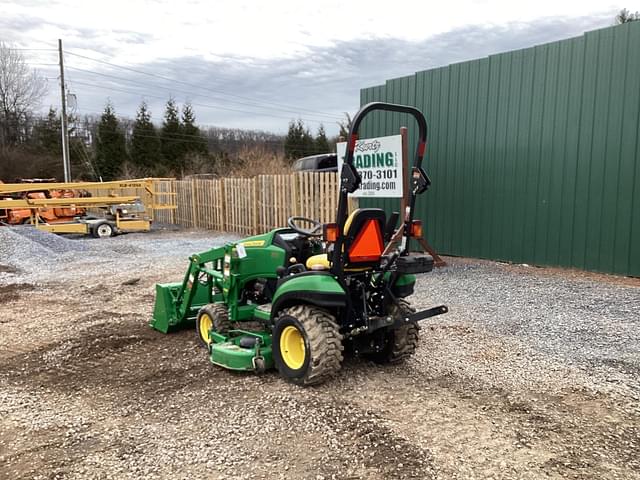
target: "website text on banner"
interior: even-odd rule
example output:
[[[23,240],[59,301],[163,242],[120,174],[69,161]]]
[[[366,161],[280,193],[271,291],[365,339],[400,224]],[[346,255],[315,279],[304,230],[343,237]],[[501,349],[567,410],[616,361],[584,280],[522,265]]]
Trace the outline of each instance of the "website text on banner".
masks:
[[[394,135],[383,137],[358,140],[355,147],[354,158],[354,165],[362,178],[362,184],[359,190],[349,196],[354,197],[390,197],[399,198],[403,197],[402,166],[402,135]],[[338,167],[340,173],[346,152],[347,142],[337,143]]]

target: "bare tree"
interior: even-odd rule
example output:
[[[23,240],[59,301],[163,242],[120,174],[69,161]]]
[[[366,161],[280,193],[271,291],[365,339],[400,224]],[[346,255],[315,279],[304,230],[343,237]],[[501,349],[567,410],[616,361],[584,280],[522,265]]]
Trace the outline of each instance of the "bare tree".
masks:
[[[0,41],[0,147],[6,147],[18,143],[25,134],[27,123],[33,109],[37,108],[47,91],[47,86],[45,81],[35,70],[31,70],[27,65],[23,56],[19,51]]]
[[[618,14],[615,19],[615,24],[622,24],[635,21],[640,21],[640,12],[632,13],[625,8],[621,10]]]
[[[345,118],[343,121],[338,122],[339,128],[339,137],[344,137],[345,141],[347,139],[352,122],[352,119],[348,112],[344,112]]]

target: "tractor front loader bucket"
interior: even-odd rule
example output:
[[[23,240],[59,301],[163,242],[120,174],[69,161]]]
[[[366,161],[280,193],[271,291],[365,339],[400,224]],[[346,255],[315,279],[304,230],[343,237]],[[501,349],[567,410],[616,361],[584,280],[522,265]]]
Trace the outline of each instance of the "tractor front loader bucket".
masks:
[[[154,309],[153,318],[150,324],[151,327],[163,333],[167,333],[178,329],[182,319],[178,318],[176,300],[183,283],[166,283],[164,284],[156,284],[156,299]]]

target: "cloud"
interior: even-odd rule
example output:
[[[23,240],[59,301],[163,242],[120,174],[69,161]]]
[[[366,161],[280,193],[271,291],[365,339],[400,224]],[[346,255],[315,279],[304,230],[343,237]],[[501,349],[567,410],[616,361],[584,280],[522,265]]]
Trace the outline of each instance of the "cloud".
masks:
[[[4,38],[2,40],[8,40],[14,42],[19,41],[24,38],[28,38],[29,33],[38,28],[43,24],[43,19],[40,17],[27,15],[15,16],[10,15],[0,17],[0,29]]]
[[[210,55],[203,46],[200,54],[168,59],[155,59],[130,67],[135,69],[177,80],[173,82],[67,56],[68,63],[100,74],[122,77],[117,79],[69,69],[68,76],[71,87],[77,95],[81,111],[100,112],[108,96],[120,114],[133,117],[137,106],[143,98],[148,102],[156,121],[160,121],[165,99],[172,95],[179,103],[188,100],[193,103],[200,123],[232,127],[266,129],[281,132],[286,130],[289,119],[302,117],[313,130],[321,120],[329,133],[336,133],[338,120],[345,111],[353,113],[358,109],[360,88],[384,83],[387,79],[408,75],[418,71],[579,35],[583,32],[611,24],[611,14],[579,17],[552,17],[529,22],[514,22],[496,25],[472,25],[461,27],[416,42],[389,36],[330,42],[330,46],[305,46],[302,53],[274,59],[258,59],[242,55]],[[108,48],[96,46],[96,40],[103,37],[123,42],[142,43],[149,40],[148,36],[128,31],[86,31],[74,29],[75,39],[90,36],[93,40],[81,51],[88,56],[102,57],[89,51],[93,49],[108,55]],[[24,28],[33,28],[34,18],[24,18]],[[110,62],[118,64],[118,58],[110,58]]]

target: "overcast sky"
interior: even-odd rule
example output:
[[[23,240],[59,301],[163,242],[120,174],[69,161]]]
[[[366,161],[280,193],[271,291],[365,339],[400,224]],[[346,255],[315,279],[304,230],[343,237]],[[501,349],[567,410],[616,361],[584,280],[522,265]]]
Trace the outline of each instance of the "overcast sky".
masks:
[[[99,113],[109,98],[120,115],[132,117],[142,98],[149,104],[155,121],[160,122],[165,100],[172,95],[177,102],[192,101],[199,123],[229,127],[255,128],[284,132],[290,119],[301,117],[313,131],[322,122],[331,134],[343,112],[355,112],[359,106],[359,89],[422,70],[582,34],[585,31],[612,25],[615,14],[624,7],[636,12],[640,6],[589,0],[520,2],[506,1],[411,2],[369,1],[220,1],[188,0],[174,1],[0,0],[0,39],[26,49],[56,48],[58,37],[64,41],[67,84],[77,98],[77,113]],[[49,79],[49,96],[44,106],[60,104],[56,51],[24,50],[27,60]]]

